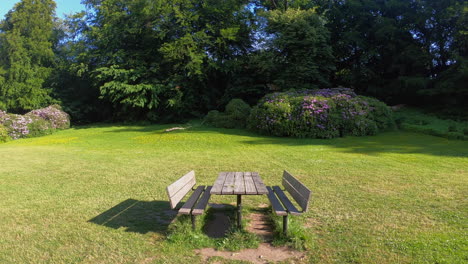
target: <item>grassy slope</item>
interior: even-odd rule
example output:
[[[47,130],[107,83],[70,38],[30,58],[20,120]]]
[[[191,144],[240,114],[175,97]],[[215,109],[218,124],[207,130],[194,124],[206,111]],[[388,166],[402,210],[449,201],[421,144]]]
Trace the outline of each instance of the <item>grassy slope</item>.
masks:
[[[159,220],[167,218],[162,212],[168,208],[165,187],[188,171],[195,169],[199,184],[212,184],[219,171],[259,171],[266,184],[279,184],[283,168],[287,169],[312,189],[314,193],[309,212],[299,219],[307,228],[309,261],[324,263],[461,263],[467,259],[466,229],[467,225],[468,141],[454,141],[425,135],[402,132],[391,132],[377,136],[356,138],[352,137],[330,140],[292,139],[264,137],[237,130],[228,130],[197,127],[185,131],[161,132],[168,126],[102,126],[66,130],[50,136],[0,144],[0,263],[153,263],[183,263],[200,261],[188,245],[168,243],[165,238],[168,226]],[[243,204],[253,206],[266,202],[266,197],[248,197]],[[224,197],[214,197],[214,201],[230,203],[235,200]],[[110,219],[117,212],[121,213]]]

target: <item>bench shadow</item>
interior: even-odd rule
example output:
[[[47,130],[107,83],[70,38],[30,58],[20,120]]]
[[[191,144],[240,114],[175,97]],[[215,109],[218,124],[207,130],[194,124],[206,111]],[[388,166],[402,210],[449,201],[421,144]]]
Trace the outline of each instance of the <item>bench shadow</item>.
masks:
[[[155,232],[165,234],[167,231],[170,224],[175,218],[178,213],[170,209],[169,201],[141,201],[133,199],[127,199],[95,217],[87,221],[89,222],[115,229],[125,228],[125,232],[133,232],[143,234],[150,232]]]
[[[235,222],[234,216],[235,212],[235,207],[231,205],[225,204],[209,204],[209,208],[206,212],[206,217],[205,224],[202,228],[203,232],[210,238],[221,238],[226,236],[228,232],[232,229],[232,226]]]

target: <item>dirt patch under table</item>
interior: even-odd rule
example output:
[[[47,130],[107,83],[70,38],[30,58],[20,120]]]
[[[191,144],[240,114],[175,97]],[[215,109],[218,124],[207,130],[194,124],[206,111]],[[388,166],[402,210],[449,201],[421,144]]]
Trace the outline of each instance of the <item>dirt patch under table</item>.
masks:
[[[264,210],[259,210],[245,216],[249,223],[245,228],[248,232],[256,234],[265,242],[261,243],[257,249],[245,249],[237,252],[223,251],[219,251],[212,248],[208,248],[195,250],[195,252],[201,256],[205,263],[214,257],[220,257],[229,260],[234,260],[245,261],[256,264],[265,263],[269,263],[281,261],[287,261],[291,263],[299,262],[303,259],[305,254],[287,247],[273,247],[269,242],[271,242],[273,238],[273,232],[269,217],[265,214]],[[205,231],[210,237],[223,237],[228,230],[230,225],[229,218],[222,212],[214,212],[213,217],[206,226]]]

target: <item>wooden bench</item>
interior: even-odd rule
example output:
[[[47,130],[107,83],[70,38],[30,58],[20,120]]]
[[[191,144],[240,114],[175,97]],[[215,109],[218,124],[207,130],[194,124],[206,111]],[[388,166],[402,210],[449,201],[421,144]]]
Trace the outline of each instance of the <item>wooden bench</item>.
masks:
[[[286,171],[284,171],[282,180],[282,184],[285,189],[301,208],[302,210],[300,211],[296,208],[286,195],[284,191],[278,186],[268,186],[268,197],[272,206],[272,210],[276,215],[283,216],[283,233],[286,234],[288,227],[288,215],[299,215],[307,211],[308,204],[310,199],[311,191],[304,185],[298,180]]]
[[[194,187],[196,183],[195,176],[195,172],[192,170],[167,187],[166,190],[168,195],[171,208],[175,209],[181,200],[193,189],[193,192],[184,204],[178,210],[178,215],[183,214],[191,216],[192,228],[195,229],[195,216],[203,214],[204,211],[208,203],[210,196],[210,191],[213,186],[199,186],[195,188]]]

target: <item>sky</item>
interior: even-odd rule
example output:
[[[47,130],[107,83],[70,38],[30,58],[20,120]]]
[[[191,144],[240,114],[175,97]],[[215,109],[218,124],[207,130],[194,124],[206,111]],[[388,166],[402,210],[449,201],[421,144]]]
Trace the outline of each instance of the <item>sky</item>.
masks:
[[[80,4],[81,0],[55,0],[56,4],[57,4],[56,15],[59,17],[63,18],[64,14],[68,14],[78,12],[85,9],[83,5]],[[5,14],[17,3],[21,1],[19,0],[0,0],[0,20],[4,18]]]

